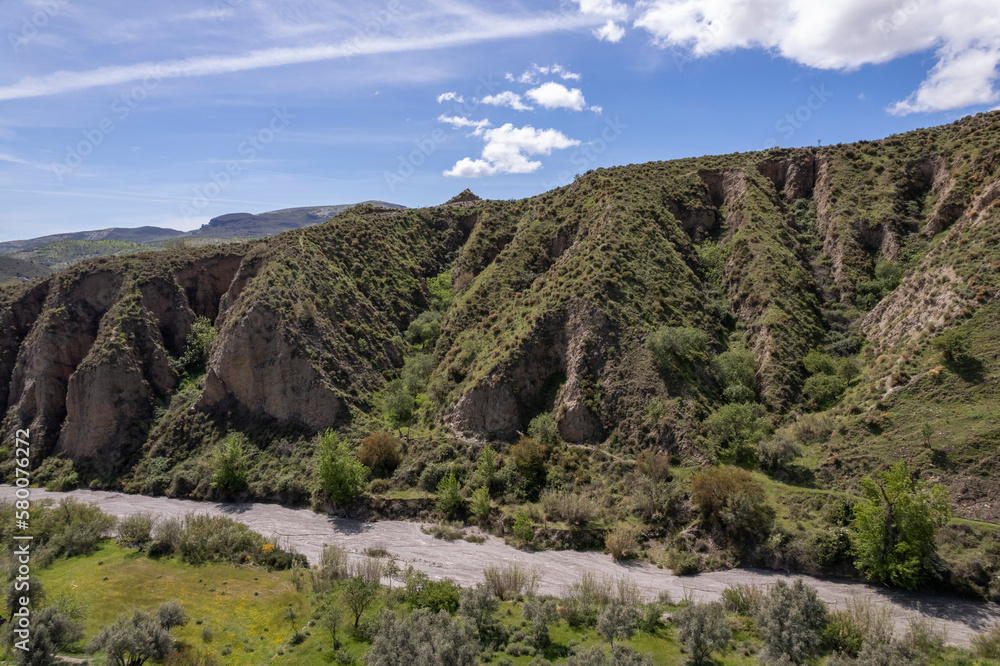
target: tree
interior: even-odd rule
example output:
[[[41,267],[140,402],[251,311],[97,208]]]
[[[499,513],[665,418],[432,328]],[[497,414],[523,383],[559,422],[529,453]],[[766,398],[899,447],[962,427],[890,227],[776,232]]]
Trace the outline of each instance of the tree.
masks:
[[[463,589],[461,593],[461,599],[458,614],[468,619],[481,639],[485,637],[495,635],[501,627],[495,615],[499,612],[501,601],[486,583],[478,583],[476,587]]]
[[[600,645],[593,646],[589,649],[577,649],[567,660],[567,666],[653,666],[652,654],[642,655],[628,646],[617,644],[610,647],[610,656],[606,654]]]
[[[402,618],[392,610],[384,612],[379,629],[373,639],[371,649],[364,659],[367,666],[397,666],[404,663],[408,666],[472,666],[479,656],[481,648],[470,626],[453,618],[445,611],[434,614],[425,609],[417,609],[406,618]]]
[[[210,319],[200,315],[193,323],[186,339],[185,351],[175,367],[179,374],[194,375],[204,373],[217,333]]]
[[[151,540],[154,521],[152,514],[148,512],[137,512],[119,520],[117,528],[119,543],[127,547],[134,547],[142,551]]]
[[[68,647],[83,637],[83,626],[59,612],[55,606],[49,606],[33,614],[31,618],[31,627],[27,652],[19,649],[13,650],[16,662],[23,665],[38,666],[49,666],[60,663],[54,656],[56,652]],[[7,634],[8,645],[12,647],[19,637],[9,630]]]
[[[529,436],[546,446],[554,446],[559,443],[560,439],[557,427],[556,421],[551,412],[544,412],[534,417],[529,423],[528,432]]]
[[[612,601],[604,606],[597,618],[597,632],[613,646],[615,639],[626,640],[635,634],[638,617],[634,607],[617,601]]]
[[[172,626],[179,626],[187,622],[187,615],[176,601],[165,604],[154,614],[136,610],[132,616],[120,615],[113,624],[106,627],[95,637],[88,647],[89,653],[105,652],[109,660],[120,666],[140,666],[150,659],[161,660],[173,653],[173,639],[169,631]]]
[[[382,477],[391,475],[401,462],[402,456],[401,448],[397,438],[385,431],[377,431],[367,436],[363,441],[357,457],[363,465],[369,468],[374,476]]]
[[[222,488],[231,492],[239,492],[247,487],[247,437],[241,433],[233,432],[228,435],[222,445],[213,458],[214,472],[211,483],[212,488]]]
[[[753,617],[764,643],[764,663],[770,663],[785,659],[798,665],[819,651],[821,641],[820,632],[826,623],[827,612],[825,604],[818,599],[815,589],[806,585],[798,578],[791,586],[780,580],[772,585],[753,610]]]
[[[290,628],[292,629],[293,633],[297,633],[296,629],[295,622],[297,615],[293,607],[289,603],[282,611],[281,617],[290,623]]]
[[[354,627],[357,628],[359,623],[360,618],[368,607],[377,599],[380,588],[379,583],[372,581],[367,581],[361,576],[355,576],[344,583],[344,592],[345,602],[354,615]]]
[[[450,517],[458,514],[464,506],[464,501],[460,493],[460,484],[453,473],[450,473],[439,482],[437,489],[437,507],[441,512]]]
[[[719,602],[702,604],[690,603],[672,615],[678,630],[678,636],[690,654],[694,664],[701,665],[708,661],[713,651],[725,649],[732,638],[732,624],[725,612],[724,606]]]
[[[330,604],[325,607],[320,617],[320,624],[330,632],[333,642],[335,650],[340,649],[339,630],[343,617],[343,609],[339,606],[335,604]]]
[[[715,373],[723,389],[723,393],[728,402],[753,402],[756,396],[756,358],[752,351],[744,346],[740,345],[720,354],[713,362]]]
[[[757,444],[768,435],[771,429],[770,422],[763,415],[761,406],[753,403],[735,403],[724,405],[706,419],[704,424],[709,438],[715,446],[719,458],[725,462],[755,464],[757,457]]]
[[[334,431],[328,430],[322,435],[319,452],[319,464],[318,473],[322,489],[328,498],[336,505],[347,505],[362,493],[368,468],[352,456],[346,445],[339,443]]]
[[[706,360],[709,338],[705,333],[697,329],[689,327],[661,327],[650,335],[647,339],[647,346],[652,354],[655,367],[664,375],[675,370],[677,365],[693,363]]]
[[[535,648],[543,649],[552,643],[549,633],[549,626],[558,619],[558,615],[556,602],[550,599],[542,599],[538,597],[532,597],[523,604],[523,617],[531,623],[531,640]]]
[[[951,515],[946,488],[941,485],[914,481],[904,461],[899,461],[888,470],[862,479],[861,483],[865,499],[854,507],[855,519],[851,529],[851,542],[856,566],[870,579],[884,581],[896,586],[913,589],[919,586],[929,577],[938,577],[938,562],[934,536],[936,528],[944,523]]]
[[[488,487],[483,486],[473,491],[471,499],[471,504],[470,508],[472,513],[480,523],[484,523],[492,510]]]

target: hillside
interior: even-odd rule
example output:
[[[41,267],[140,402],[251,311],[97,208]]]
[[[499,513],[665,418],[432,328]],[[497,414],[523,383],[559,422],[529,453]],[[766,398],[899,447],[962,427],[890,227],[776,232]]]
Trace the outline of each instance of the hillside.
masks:
[[[161,250],[178,243],[185,243],[192,246],[240,241],[253,238],[263,238],[294,229],[319,224],[357,204],[338,205],[284,209],[257,214],[243,213],[228,214],[214,218],[197,230],[186,232],[158,227],[112,228],[92,231],[74,232],[0,243],[0,253],[53,270],[60,270],[87,259]],[[383,208],[400,209],[400,205],[377,201],[363,203]]]
[[[618,521],[637,515],[646,536],[672,534],[706,567],[735,558],[763,565],[835,570],[849,560],[842,548],[827,561],[806,552],[838,529],[830,509],[863,475],[902,459],[922,477],[948,486],[956,514],[985,521],[999,521],[996,395],[999,348],[994,335],[1000,311],[1000,113],[994,111],[941,127],[855,144],[685,159],[591,171],[565,187],[520,201],[485,201],[467,193],[439,207],[400,211],[359,204],[326,222],[259,241],[85,261],[44,281],[4,290],[0,318],[0,404],[5,405],[4,436],[31,426],[33,462],[45,478],[203,499],[227,494],[211,482],[217,444],[235,430],[248,436],[246,495],[301,503],[314,498],[316,435],[331,427],[353,446],[373,430],[409,428],[402,465],[369,487],[391,510],[393,493],[434,490],[449,469],[470,494],[484,441],[500,452],[497,497],[512,508],[497,529],[509,531],[514,508],[535,502],[546,492],[588,496],[604,517],[598,540]],[[735,545],[724,532],[676,532],[692,521],[679,482],[714,461],[760,470],[777,510],[774,529]],[[986,548],[993,531],[969,527],[968,549]],[[988,570],[967,576],[983,596],[996,586]],[[594,537],[568,526],[555,540],[585,540]],[[635,504],[640,493],[661,493],[643,509]],[[199,344],[211,350],[201,362],[191,355]],[[637,479],[655,461],[664,471]]]
[[[29,281],[36,278],[46,276],[52,272],[45,267],[25,260],[4,256],[0,256],[0,284],[10,281]]]

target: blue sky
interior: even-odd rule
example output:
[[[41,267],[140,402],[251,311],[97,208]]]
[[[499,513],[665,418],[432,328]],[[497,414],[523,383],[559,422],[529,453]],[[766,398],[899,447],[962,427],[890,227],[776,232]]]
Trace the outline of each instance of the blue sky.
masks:
[[[538,194],[592,168],[708,154],[870,139],[938,124],[999,106],[1000,20],[992,0],[643,0],[540,0],[532,3],[387,0],[348,3],[323,0],[168,0],[158,3],[100,0],[6,0],[0,14],[0,240],[115,226],[155,225],[192,230],[218,214],[381,199],[415,207],[443,202],[467,186],[484,198],[516,198]]]

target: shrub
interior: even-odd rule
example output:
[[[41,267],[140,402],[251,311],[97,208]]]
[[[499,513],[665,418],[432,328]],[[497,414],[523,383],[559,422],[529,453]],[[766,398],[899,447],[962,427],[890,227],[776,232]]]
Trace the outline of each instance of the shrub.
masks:
[[[724,405],[706,419],[704,425],[709,438],[714,445],[721,461],[754,464],[757,460],[757,444],[769,434],[771,428],[769,420],[763,416],[762,407],[755,404],[742,403]]]
[[[856,565],[868,578],[885,581],[898,586],[914,589],[929,577],[939,577],[934,530],[951,516],[947,490],[944,486],[914,481],[904,461],[899,461],[887,471],[863,478],[861,483],[865,499],[855,506],[855,518],[851,531],[852,550],[856,558]]]
[[[535,531],[535,527],[534,522],[523,509],[519,509],[515,515],[512,529],[515,536],[523,542],[529,543],[534,539]]]
[[[956,362],[962,360],[967,352],[968,343],[967,340],[967,334],[959,329],[952,329],[936,337],[932,343],[935,349],[941,352],[947,362]]]
[[[528,433],[530,438],[534,439],[544,446],[556,446],[560,441],[557,425],[554,416],[549,412],[545,412],[534,417],[530,422],[528,428]]]
[[[540,576],[536,569],[526,567],[516,562],[512,562],[502,565],[491,565],[483,569],[484,582],[499,600],[508,600],[515,596],[522,594],[532,594]]]
[[[629,559],[638,555],[640,550],[640,542],[641,532],[637,527],[630,525],[619,525],[610,533],[605,537],[605,545],[612,557],[617,560]]]
[[[593,520],[598,516],[599,506],[589,497],[576,492],[556,491],[550,491],[543,494],[541,498],[542,508],[548,520],[562,520],[574,526],[581,526]]]
[[[481,638],[496,635],[499,631],[501,626],[496,617],[500,607],[500,600],[488,584],[480,583],[473,588],[462,589],[458,613],[472,623],[474,629]]]
[[[766,590],[758,585],[739,583],[723,589],[722,602],[727,610],[741,616],[750,617],[763,598]]]
[[[464,507],[464,501],[460,493],[460,485],[454,474],[455,473],[451,473],[442,479],[437,488],[437,506],[439,510],[447,516],[452,517],[458,515]]]
[[[434,666],[438,664],[448,664],[452,666],[473,666],[479,656],[481,648],[471,627],[454,619],[445,611],[434,614],[425,609],[418,609],[404,619],[391,610],[383,614],[379,628],[373,639],[371,649],[364,659],[367,666],[395,666],[399,664],[411,664],[415,666]]]
[[[977,634],[973,637],[971,642],[972,650],[976,655],[983,658],[1000,660],[1000,622],[986,630]]]
[[[807,354],[803,361],[803,366],[810,375],[835,375],[837,370],[836,363],[832,357],[818,350],[813,350]]]
[[[239,492],[247,487],[248,454],[247,449],[248,439],[241,433],[235,432],[229,434],[213,458],[214,473],[211,482],[212,488],[219,488],[232,492]]]
[[[525,497],[530,499],[537,498],[539,492],[544,484],[546,471],[545,466],[546,449],[536,439],[525,437],[511,448],[509,464],[520,476],[523,481],[522,491]]]
[[[413,422],[416,405],[414,395],[410,392],[402,379],[396,379],[387,383],[383,392],[383,404],[389,423],[395,425],[408,425]]]
[[[864,644],[865,636],[863,631],[857,624],[849,612],[845,611],[833,611],[828,615],[827,622],[821,633],[821,644],[826,651],[839,653],[853,658],[857,656]]]
[[[19,664],[48,665],[61,663],[53,654],[64,651],[74,643],[83,638],[83,626],[61,612],[53,605],[37,611],[32,611],[30,630],[26,653],[14,648],[14,642],[24,639],[11,630],[5,632],[8,648],[14,652],[14,661]]]
[[[266,543],[264,537],[243,524],[223,516],[196,515],[192,513],[186,515],[174,546],[174,550],[182,560],[190,564],[198,564],[215,561],[226,561],[232,563],[243,563],[248,561],[280,569],[286,569],[295,564],[305,564],[305,559],[302,555],[289,553]]]
[[[723,389],[724,394],[730,402],[752,402],[756,396],[756,358],[751,350],[744,346],[738,346],[720,354],[713,362],[715,373]]]
[[[684,644],[692,658],[693,664],[706,664],[714,650],[724,650],[732,638],[732,625],[721,602],[704,604],[690,603],[673,614],[673,621],[677,627],[678,637]]]
[[[435,613],[443,610],[453,615],[459,608],[461,599],[461,589],[450,580],[446,579],[441,581],[428,581],[423,583],[418,591],[406,600],[415,608],[425,608]]]
[[[639,452],[639,454],[636,459],[636,470],[642,475],[656,481],[669,481],[672,477],[670,470],[670,457],[667,453],[647,451]]]
[[[614,602],[605,605],[598,616],[596,628],[599,634],[610,643],[614,644],[615,639],[627,640],[633,636],[637,628],[638,617],[635,607],[624,604]]]
[[[761,468],[767,470],[778,470],[787,466],[802,455],[802,449],[788,434],[779,431],[770,438],[760,443],[758,447],[758,461]]]
[[[397,439],[389,433],[384,431],[378,431],[367,436],[363,441],[357,457],[361,463],[370,469],[373,475],[383,477],[391,475],[400,464],[402,457],[401,448]]]
[[[800,578],[790,586],[783,581],[776,582],[763,597],[753,613],[754,620],[763,640],[765,660],[777,660],[783,657],[798,665],[819,651],[821,640],[819,633],[826,623],[826,605],[818,599],[814,588],[805,585]]]
[[[152,531],[155,520],[150,512],[137,512],[119,520],[117,526],[118,542],[124,546],[138,548],[141,552],[151,540]]]
[[[354,459],[344,444],[339,443],[336,434],[328,429],[322,436],[320,444],[318,474],[323,491],[329,500],[338,505],[347,505],[360,495],[364,487],[364,481],[368,470],[362,463]]]
[[[482,486],[473,491],[470,504],[470,509],[472,514],[477,520],[481,524],[485,523],[492,510],[488,487]]]
[[[825,409],[837,401],[846,388],[846,384],[840,377],[833,375],[814,375],[806,380],[803,385],[802,394],[806,403],[814,406],[818,409]]]
[[[109,659],[120,665],[141,664],[148,660],[162,660],[174,652],[174,642],[169,630],[173,626],[181,626],[187,623],[187,615],[175,600],[164,605],[154,614],[139,611],[135,611],[132,616],[124,615],[119,616],[114,623],[106,627],[92,640],[87,649],[90,653],[103,652],[107,653]]]
[[[378,597],[381,588],[378,583],[365,580],[363,576],[356,576],[347,580],[343,587],[343,595],[344,603],[354,615],[354,628],[357,629],[360,619],[364,612]]]
[[[644,476],[636,479],[631,491],[629,499],[629,505],[631,512],[647,523],[661,523],[674,516],[686,498],[686,494],[676,482],[655,481]]]
[[[589,649],[577,649],[567,660],[567,666],[653,666],[653,658],[651,654],[642,655],[630,647],[620,644],[611,645],[610,656],[606,654],[601,646],[594,646]]]
[[[834,427],[834,420],[829,414],[823,413],[812,413],[801,416],[791,427],[792,432],[797,440],[803,444],[817,443],[826,441],[832,432]]]
[[[543,649],[550,645],[549,625],[557,620],[557,606],[554,600],[532,597],[524,603],[522,608],[524,619],[531,623],[531,643],[537,649]]]
[[[769,530],[773,515],[773,509],[767,505],[766,493],[761,485],[745,470],[728,466],[721,466],[702,470],[694,475],[691,482],[691,502],[708,524],[721,526],[734,538],[759,535]]]
[[[708,336],[698,329],[687,327],[661,327],[647,338],[647,346],[652,353],[654,365],[661,373],[666,374],[672,372],[678,364],[688,364],[706,361],[709,340]]]

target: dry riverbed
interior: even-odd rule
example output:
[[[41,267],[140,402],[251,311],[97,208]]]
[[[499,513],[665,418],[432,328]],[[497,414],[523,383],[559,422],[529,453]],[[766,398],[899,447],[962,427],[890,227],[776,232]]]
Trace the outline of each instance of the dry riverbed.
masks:
[[[782,574],[766,570],[738,569],[681,577],[643,562],[619,563],[606,554],[594,552],[560,551],[528,552],[511,547],[498,538],[489,535],[483,544],[437,539],[422,532],[420,523],[401,521],[365,522],[331,517],[303,509],[263,503],[217,503],[123,494],[105,491],[76,490],[63,493],[32,489],[32,501],[70,497],[97,505],[106,513],[120,517],[144,510],[159,518],[181,517],[190,512],[229,516],[266,536],[274,536],[282,546],[304,554],[311,563],[317,562],[324,544],[339,544],[358,558],[369,548],[382,548],[395,556],[402,568],[408,564],[436,579],[448,578],[465,587],[482,581],[482,569],[488,565],[514,561],[536,569],[541,576],[536,592],[559,596],[566,586],[579,580],[586,571],[598,576],[630,577],[651,600],[664,590],[676,601],[688,596],[697,601],[718,600],[726,587],[736,583],[766,585],[780,579],[790,581],[800,577],[818,590],[819,597],[835,608],[853,597],[866,598],[891,609],[899,633],[904,632],[910,620],[922,614],[944,629],[949,645],[967,646],[973,634],[1000,620],[1000,606],[933,594],[900,592],[858,582]],[[12,500],[15,492],[12,486],[0,486],[0,500]]]

